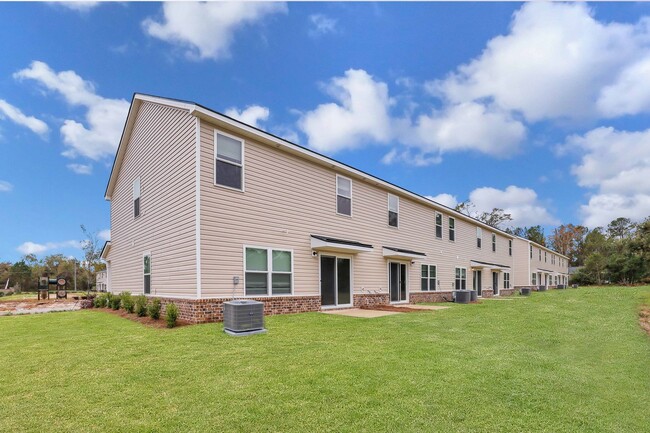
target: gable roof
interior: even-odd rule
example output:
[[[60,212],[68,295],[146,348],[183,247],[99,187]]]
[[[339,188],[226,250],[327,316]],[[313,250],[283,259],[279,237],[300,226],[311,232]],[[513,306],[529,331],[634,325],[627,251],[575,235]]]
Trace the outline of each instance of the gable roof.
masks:
[[[110,175],[105,194],[105,199],[110,200],[116,183],[118,174],[126,152],[126,147],[133,129],[140,105],[144,102],[149,102],[187,110],[189,114],[208,121],[234,129],[243,136],[249,137],[259,142],[279,148],[285,151],[324,166],[337,169],[352,177],[375,184],[395,193],[405,196],[415,201],[445,212],[456,218],[463,219],[483,228],[499,233],[506,237],[513,239],[517,237],[505,231],[486,224],[478,219],[471,217],[437,202],[387,181],[329,157],[303,146],[293,143],[287,140],[196,103],[189,101],[138,93],[134,93]]]

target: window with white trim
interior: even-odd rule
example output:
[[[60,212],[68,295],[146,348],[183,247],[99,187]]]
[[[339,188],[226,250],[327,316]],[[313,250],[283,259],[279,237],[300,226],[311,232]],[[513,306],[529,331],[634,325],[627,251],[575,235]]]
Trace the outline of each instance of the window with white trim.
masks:
[[[534,258],[533,257],[533,249],[532,245],[529,244],[530,259]]]
[[[337,196],[337,213],[343,215],[352,216],[352,183],[350,179],[338,175],[336,176]]]
[[[441,213],[436,212],[435,217],[436,229],[435,227],[436,238],[442,239],[443,235],[443,217]]]
[[[140,214],[140,202],[141,192],[140,179],[138,176],[133,182],[133,210],[134,218],[137,218]]]
[[[243,141],[229,135],[215,131],[215,184],[222,186],[239,190],[243,190],[243,172],[244,168],[243,157],[243,150],[244,146]]]
[[[542,257],[542,251],[540,247],[538,250],[538,259],[541,263]]]
[[[492,252],[496,252],[497,242],[497,238],[495,233],[492,233]]]
[[[388,193],[388,225],[394,227],[398,227],[399,221],[399,197]]]
[[[250,296],[283,295],[287,295],[292,293],[293,266],[292,252],[287,250],[267,248],[245,247],[245,295]]]
[[[143,293],[147,294],[151,294],[151,253],[148,252],[143,254]]]
[[[513,242],[513,240],[511,239],[507,242],[509,242],[509,256],[512,256]]]
[[[455,241],[455,218],[451,217],[448,217],[449,236],[449,240],[451,241]]]
[[[481,248],[482,246],[482,229],[479,227],[478,226],[476,231],[477,243],[477,248]]]
[[[544,261],[546,264],[547,260],[547,253],[545,250],[544,255]]]
[[[532,280],[532,285],[537,285],[537,275],[536,273],[532,273],[532,277],[531,282]]]
[[[421,291],[435,291],[436,289],[437,267],[434,265],[421,264]]]
[[[466,268],[459,267],[455,267],[455,284],[454,286],[455,290],[466,290],[466,284],[467,272]]]
[[[510,287],[510,273],[508,272],[504,272],[503,283],[504,290],[505,289],[509,289]]]

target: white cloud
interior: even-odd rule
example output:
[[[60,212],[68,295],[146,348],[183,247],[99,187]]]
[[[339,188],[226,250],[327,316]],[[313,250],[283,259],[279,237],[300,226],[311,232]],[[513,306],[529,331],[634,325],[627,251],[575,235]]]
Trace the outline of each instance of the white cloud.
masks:
[[[594,18],[590,8],[583,4],[532,2],[525,5],[514,14],[509,33],[490,40],[481,55],[468,63],[460,66],[457,71],[445,79],[429,82],[428,87],[431,92],[454,103],[488,99],[503,109],[521,112],[530,121],[558,118],[576,118],[637,112],[648,109],[649,80],[640,80],[640,76],[647,68],[646,62],[650,57],[650,21],[644,17],[637,24],[609,23],[600,22]],[[629,97],[629,85],[639,84],[642,90],[633,103],[621,103],[620,99]]]
[[[580,151],[582,155],[580,162],[572,166],[571,171],[580,186],[596,189],[586,205],[580,206],[584,225],[591,227],[606,225],[614,219],[620,217],[627,217],[638,221],[650,215],[650,129],[636,132],[618,131],[610,127],[601,127],[592,130],[583,135],[571,135],[561,147],[566,151]]]
[[[111,233],[110,229],[103,229],[105,230],[101,230],[97,235],[100,240],[109,241],[111,238]]]
[[[93,165],[89,164],[82,164],[70,163],[72,164],[67,164],[67,168],[74,172],[74,173],[84,175],[88,175],[92,174]]]
[[[32,116],[25,115],[21,110],[4,100],[0,99],[0,118],[6,117],[17,124],[28,128],[33,132],[43,137],[45,137],[49,131],[49,128],[45,122]]]
[[[394,148],[382,157],[381,162],[384,164],[388,165],[399,162],[418,167],[424,167],[441,163],[443,159],[438,155],[427,155],[421,152],[415,152],[415,153],[408,149],[404,150],[399,150]]]
[[[103,3],[99,1],[78,1],[74,0],[72,1],[66,0],[62,1],[52,2],[53,5],[61,6],[62,7],[80,12],[87,12],[93,9]]]
[[[323,35],[330,33],[337,33],[337,20],[322,14],[313,14],[309,16],[309,19],[311,26],[309,33],[310,36],[315,37]]]
[[[230,47],[233,41],[235,32],[244,25],[253,24],[272,14],[287,12],[287,7],[285,3],[273,2],[210,2],[206,3],[192,2],[165,2],[162,7],[162,22],[148,17],[142,24],[145,32],[149,35],[185,49],[188,57],[194,59],[217,59],[230,57]]]
[[[598,109],[606,116],[613,117],[629,114],[633,114],[650,111],[650,56],[647,56],[622,71],[617,81],[603,89],[597,102]]]
[[[523,188],[512,185],[502,190],[490,187],[482,187],[474,190],[469,194],[469,199],[476,207],[476,212],[489,212],[496,208],[501,208],[507,213],[511,213],[513,220],[510,225],[517,226],[552,225],[560,223],[539,201],[536,192],[529,188]]]
[[[78,241],[72,240],[67,241],[59,242],[49,242],[42,244],[36,243],[29,241],[25,242],[17,247],[17,251],[23,254],[41,254],[48,251],[61,249],[64,248],[71,248],[80,249],[82,244]]]
[[[447,193],[442,193],[435,196],[425,196],[429,199],[448,207],[453,209],[458,203],[457,197]]]
[[[372,76],[363,70],[350,69],[341,77],[336,77],[324,86],[324,90],[338,103],[321,104],[313,110],[303,114],[298,122],[299,128],[307,135],[308,145],[318,150],[334,152],[346,148],[354,148],[371,141],[378,143],[387,143],[391,137],[391,121],[388,111],[391,101],[388,94],[388,88],[385,83],[374,80]]]
[[[14,186],[10,182],[2,180],[0,180],[0,192],[10,192],[13,190]]]
[[[94,86],[73,71],[54,72],[45,62],[35,61],[29,67],[15,73],[14,77],[21,80],[26,79],[32,79],[39,83],[49,90],[57,92],[62,95],[69,104],[75,106],[81,106],[86,108],[85,120],[88,126],[71,119],[65,120],[60,130],[63,139],[68,148],[63,154],[68,157],[84,156],[94,160],[98,160],[107,156],[111,156],[115,153],[129,108],[129,102],[123,99],[110,99],[97,95]]]
[[[233,107],[226,110],[225,113],[228,116],[236,119],[242,122],[255,127],[260,128],[260,122],[267,121],[270,114],[269,108],[257,105],[252,105],[247,107],[243,110],[239,110]]]

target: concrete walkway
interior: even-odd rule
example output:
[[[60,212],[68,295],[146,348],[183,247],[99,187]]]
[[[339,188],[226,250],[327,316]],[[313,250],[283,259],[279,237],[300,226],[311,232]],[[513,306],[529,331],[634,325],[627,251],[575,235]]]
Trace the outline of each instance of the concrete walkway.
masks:
[[[407,304],[396,304],[390,306],[400,308],[405,308],[419,310],[441,310],[448,309],[451,307],[447,306],[437,306],[427,305]]]
[[[366,318],[373,318],[393,315],[404,314],[400,312],[388,311],[384,311],[372,310],[356,308],[348,308],[350,309],[330,310],[331,311],[326,310],[320,311],[325,314],[335,315],[339,315],[351,317]]]

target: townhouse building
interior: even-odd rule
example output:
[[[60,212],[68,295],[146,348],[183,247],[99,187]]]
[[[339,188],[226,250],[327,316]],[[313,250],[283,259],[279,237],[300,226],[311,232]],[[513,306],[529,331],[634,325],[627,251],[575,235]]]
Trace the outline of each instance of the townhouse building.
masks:
[[[516,237],[514,240],[514,246],[516,251],[515,260],[514,284],[515,288],[526,287],[533,287],[534,291],[541,287],[546,288],[556,288],[562,286],[566,287],[568,283],[569,269],[569,258],[539,244],[524,238]]]

